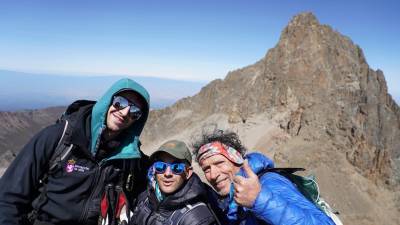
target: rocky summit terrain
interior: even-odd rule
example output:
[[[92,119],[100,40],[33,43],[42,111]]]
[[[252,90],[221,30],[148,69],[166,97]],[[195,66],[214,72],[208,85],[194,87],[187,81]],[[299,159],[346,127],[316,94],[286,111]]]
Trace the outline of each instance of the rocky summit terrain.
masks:
[[[39,110],[31,110],[16,112],[0,112],[0,176],[18,152],[28,141],[36,132],[55,121],[61,114],[64,110],[64,107],[55,107]]]
[[[244,143],[251,151],[259,151],[274,159],[277,167],[303,167],[307,169],[306,173],[315,174],[323,197],[334,208],[340,212],[339,216],[344,224],[367,225],[379,224],[392,225],[400,224],[400,138],[400,109],[388,93],[383,72],[369,67],[361,49],[348,38],[326,25],[321,25],[312,13],[303,13],[294,17],[282,32],[279,42],[264,57],[254,64],[228,73],[225,79],[212,81],[194,96],[182,99],[173,105],[164,109],[151,111],[149,119],[142,135],[143,150],[149,154],[163,142],[170,139],[180,139],[190,143],[203,132],[215,129],[228,129],[238,132]],[[6,113],[0,114],[1,126],[0,141],[0,158],[5,162],[12,159],[17,149],[43,124],[53,122],[61,112],[56,110],[53,115],[51,111],[27,112],[17,115]]]
[[[189,143],[205,130],[214,129],[228,129],[238,132],[247,147],[264,153],[275,160],[277,166],[305,167],[308,173],[316,174],[324,198],[339,212],[344,224],[399,224],[400,198],[400,108],[388,93],[383,71],[374,71],[369,67],[361,49],[348,38],[326,25],[321,25],[312,13],[303,13],[294,17],[282,32],[280,39],[276,46],[268,51],[264,58],[252,65],[228,73],[224,80],[214,80],[193,97],[182,99],[172,106],[161,110],[152,111],[142,137],[145,150],[149,153],[165,140],[174,138],[184,140]]]

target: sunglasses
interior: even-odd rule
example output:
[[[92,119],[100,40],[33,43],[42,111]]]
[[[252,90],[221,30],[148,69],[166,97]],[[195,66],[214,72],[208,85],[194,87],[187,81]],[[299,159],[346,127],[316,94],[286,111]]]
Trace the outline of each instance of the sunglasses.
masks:
[[[158,161],[153,164],[156,173],[161,174],[165,172],[168,167],[170,167],[171,171],[175,174],[178,175],[182,174],[185,170],[185,163],[168,163],[160,161]]]
[[[118,109],[116,110],[121,110],[129,106],[129,115],[132,119],[137,120],[142,116],[142,112],[140,108],[136,105],[135,104],[130,102],[125,98],[121,96],[114,96],[112,104],[114,108]]]

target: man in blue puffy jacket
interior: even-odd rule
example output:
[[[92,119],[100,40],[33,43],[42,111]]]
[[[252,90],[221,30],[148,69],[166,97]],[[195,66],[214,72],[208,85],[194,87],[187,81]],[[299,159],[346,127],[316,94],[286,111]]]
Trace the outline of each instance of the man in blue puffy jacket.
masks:
[[[252,153],[245,155],[246,149],[241,143],[236,133],[230,132],[214,131],[213,133],[207,134],[203,134],[201,139],[193,143],[194,155],[204,173],[207,180],[215,190],[210,190],[210,202],[219,219],[225,224],[234,224],[241,225],[260,224],[281,225],[308,224],[317,225],[334,223],[329,217],[301,194],[291,181],[277,173],[272,172],[262,173],[266,168],[274,168],[273,161],[259,153]],[[256,175],[261,173],[261,177]]]

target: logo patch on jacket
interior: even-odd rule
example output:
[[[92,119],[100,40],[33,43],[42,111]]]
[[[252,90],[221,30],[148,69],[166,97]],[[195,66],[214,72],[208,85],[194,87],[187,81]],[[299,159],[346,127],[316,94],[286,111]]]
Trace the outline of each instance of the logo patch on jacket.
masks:
[[[73,172],[74,171],[80,172],[84,172],[89,170],[89,168],[85,166],[77,165],[75,160],[74,159],[70,159],[67,164],[65,168],[66,172],[69,173]]]

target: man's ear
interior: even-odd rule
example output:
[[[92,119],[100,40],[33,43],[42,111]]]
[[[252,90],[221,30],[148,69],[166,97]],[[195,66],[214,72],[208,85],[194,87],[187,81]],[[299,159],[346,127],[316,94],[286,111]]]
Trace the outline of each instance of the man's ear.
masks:
[[[185,175],[186,173],[186,178],[187,180],[192,176],[193,172],[193,167],[191,166],[187,166],[186,168],[186,172]]]

